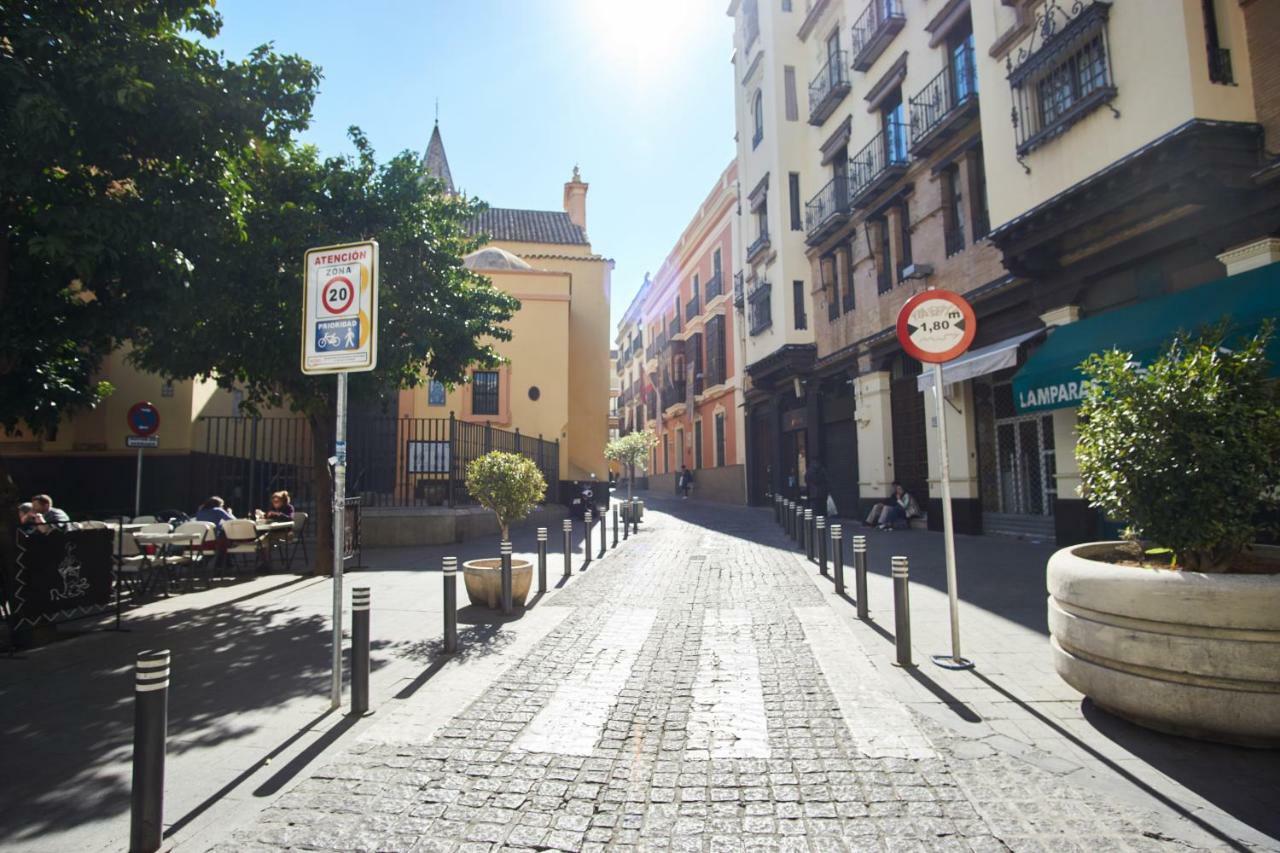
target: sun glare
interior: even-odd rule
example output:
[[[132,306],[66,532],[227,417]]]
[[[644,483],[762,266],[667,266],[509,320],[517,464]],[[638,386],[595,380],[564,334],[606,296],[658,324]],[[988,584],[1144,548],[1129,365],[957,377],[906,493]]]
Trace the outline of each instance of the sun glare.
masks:
[[[584,24],[598,58],[638,80],[650,82],[677,70],[697,42],[706,36],[716,13],[714,0],[645,0],[637,3],[618,0],[581,0]]]

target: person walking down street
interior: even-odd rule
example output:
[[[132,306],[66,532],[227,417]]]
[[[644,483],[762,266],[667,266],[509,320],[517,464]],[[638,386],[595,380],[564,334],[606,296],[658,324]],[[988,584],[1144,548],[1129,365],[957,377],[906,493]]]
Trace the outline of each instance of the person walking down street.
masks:
[[[683,499],[688,499],[690,493],[694,484],[694,476],[686,464],[683,468],[678,479],[678,486]]]
[[[825,467],[819,459],[815,459],[810,465],[806,473],[806,486],[808,495],[810,499],[809,505],[813,510],[815,516],[823,516],[833,514],[828,512],[829,481]]]
[[[893,487],[894,493],[881,503],[873,506],[865,523],[870,526],[877,526],[882,530],[892,530],[897,524],[923,515],[916,501],[904,488],[900,483],[894,482]]]

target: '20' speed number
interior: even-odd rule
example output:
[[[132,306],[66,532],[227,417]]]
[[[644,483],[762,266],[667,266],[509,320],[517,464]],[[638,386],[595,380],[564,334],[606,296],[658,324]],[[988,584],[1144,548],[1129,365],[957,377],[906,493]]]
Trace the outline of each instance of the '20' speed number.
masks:
[[[327,281],[321,290],[321,300],[323,308],[330,314],[339,315],[346,313],[351,307],[355,300],[356,288],[346,276],[335,276]]]

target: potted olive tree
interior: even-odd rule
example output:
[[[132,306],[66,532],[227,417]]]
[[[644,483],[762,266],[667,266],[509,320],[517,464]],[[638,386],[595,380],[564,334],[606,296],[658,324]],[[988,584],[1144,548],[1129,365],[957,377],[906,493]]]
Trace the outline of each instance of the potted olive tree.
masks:
[[[605,449],[605,459],[617,462],[626,468],[628,476],[627,505],[631,505],[633,494],[632,489],[637,470],[645,471],[652,451],[658,443],[658,437],[650,430],[643,430],[629,433],[609,441]]]
[[[1082,366],[1090,384],[1081,408],[1077,454],[1084,497],[1109,518],[1129,524],[1124,541],[1092,543],[1059,550],[1048,563],[1049,620],[1056,671],[1103,709],[1154,729],[1246,745],[1280,745],[1280,559],[1275,548],[1255,544],[1269,530],[1280,496],[1280,395],[1271,380],[1265,350],[1273,330],[1269,324],[1249,341],[1228,340],[1223,327],[1174,342],[1144,369],[1123,351],[1092,355]]]
[[[511,524],[526,517],[545,496],[547,483],[534,461],[520,454],[492,451],[472,461],[466,471],[466,487],[471,496],[484,507],[494,512],[501,530],[502,542],[509,542],[509,530]],[[497,608],[501,593],[501,558],[487,558],[464,562],[464,581],[471,604]],[[511,561],[512,571],[512,600],[515,605],[523,606],[531,584],[533,564],[529,561],[513,557]]]

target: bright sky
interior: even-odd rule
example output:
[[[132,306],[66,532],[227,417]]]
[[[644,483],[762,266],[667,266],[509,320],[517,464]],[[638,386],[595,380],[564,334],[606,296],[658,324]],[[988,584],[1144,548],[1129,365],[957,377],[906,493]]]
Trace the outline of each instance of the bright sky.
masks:
[[[298,53],[323,67],[323,78],[308,139],[328,155],[351,151],[345,135],[349,124],[361,126],[382,159],[409,147],[422,153],[431,133],[435,99],[439,99],[440,125],[455,185],[495,206],[561,210],[563,186],[576,162],[588,184],[588,231],[594,250],[617,261],[613,277],[613,326],[634,296],[646,271],[655,271],[734,153],[730,21],[725,0],[370,0],[358,3],[329,0],[217,0],[225,28],[215,44],[233,59],[265,41],[274,41],[278,51]]]

